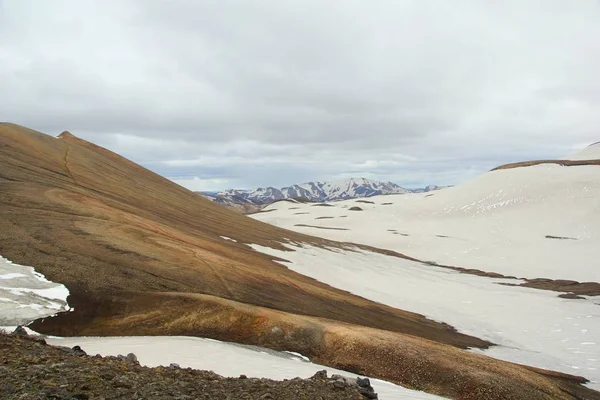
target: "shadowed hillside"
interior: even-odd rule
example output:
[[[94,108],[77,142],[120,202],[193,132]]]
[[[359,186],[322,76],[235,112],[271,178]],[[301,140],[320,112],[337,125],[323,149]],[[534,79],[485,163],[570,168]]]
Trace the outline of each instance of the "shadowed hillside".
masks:
[[[141,334],[196,335],[302,352],[325,364],[371,374],[409,386],[459,398],[479,399],[479,387],[491,391],[490,399],[515,392],[515,399],[555,399],[596,398],[596,394],[578,385],[580,379],[519,366],[464,352],[454,347],[488,347],[488,342],[455,332],[450,326],[428,320],[421,316],[368,301],[293,272],[245,245],[249,243],[277,248],[289,241],[335,246],[339,244],[298,234],[247,218],[213,203],[111,152],[65,132],[56,138],[12,124],[0,124],[0,255],[21,264],[33,266],[52,281],[63,283],[71,291],[69,302],[76,310],[34,324],[34,330],[61,335],[104,335]]]

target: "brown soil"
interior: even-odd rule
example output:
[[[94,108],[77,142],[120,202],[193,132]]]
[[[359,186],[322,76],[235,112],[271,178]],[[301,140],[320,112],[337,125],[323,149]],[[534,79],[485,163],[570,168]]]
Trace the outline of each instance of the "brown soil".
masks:
[[[339,230],[343,231],[346,230],[350,230],[346,228],[326,227],[303,224],[296,224],[293,226],[302,227],[307,227],[319,229],[334,230]]]
[[[32,327],[40,332],[63,335],[97,334],[102,335],[180,334],[206,337],[298,351],[323,364],[360,371],[366,374],[457,398],[471,399],[482,390],[498,390],[488,399],[552,399],[595,398],[596,394],[579,385],[582,379],[519,366],[466,352],[457,348],[490,346],[488,342],[456,332],[453,327],[361,298],[290,271],[270,257],[251,250],[245,242],[285,250],[284,242],[336,247],[344,245],[273,227],[223,208],[107,150],[63,132],[60,140],[13,124],[0,125],[0,254],[15,262],[33,266],[50,280],[65,284],[72,293],[68,300],[76,311],[36,322]],[[223,240],[220,236],[227,236],[238,242]]]
[[[543,164],[555,164],[563,166],[581,166],[596,165],[600,165],[600,160],[537,160],[535,161],[519,162],[503,165],[492,169],[492,171],[508,169],[533,166]]]
[[[600,283],[594,282],[579,282],[568,280],[555,280],[538,278],[540,279],[531,279],[520,286],[522,286],[546,290],[571,293],[577,295],[600,296]]]

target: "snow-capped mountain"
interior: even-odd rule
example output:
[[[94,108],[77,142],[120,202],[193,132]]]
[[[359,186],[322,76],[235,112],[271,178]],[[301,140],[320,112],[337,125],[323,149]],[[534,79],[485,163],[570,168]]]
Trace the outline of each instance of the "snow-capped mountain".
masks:
[[[255,204],[268,204],[278,200],[293,198],[297,199],[302,198],[308,201],[321,202],[373,196],[385,194],[400,194],[413,192],[412,190],[404,188],[392,182],[383,182],[375,181],[363,178],[351,178],[346,180],[331,182],[311,182],[300,184],[296,184],[279,189],[272,187],[252,189],[248,190],[228,189],[217,194],[217,196],[226,197],[234,197],[243,199],[251,202]]]
[[[264,206],[261,204],[257,204],[251,201],[234,194],[232,195],[228,194],[226,195],[215,193],[205,193],[199,192],[200,195],[214,202],[215,203],[230,209],[236,211],[240,212],[244,214],[248,214],[256,212],[260,210]]]

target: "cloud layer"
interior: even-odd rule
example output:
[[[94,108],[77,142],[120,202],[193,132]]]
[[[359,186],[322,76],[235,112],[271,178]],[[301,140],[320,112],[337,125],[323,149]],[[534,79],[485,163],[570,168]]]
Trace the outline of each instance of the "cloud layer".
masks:
[[[209,1],[113,0],[94,1],[60,0],[5,0],[0,3],[0,118],[53,134],[66,130],[116,151],[197,190],[264,185],[278,186],[303,181],[363,176],[417,187],[427,183],[454,184],[505,162],[566,156],[572,149],[600,140],[600,40],[600,3],[596,1],[509,1],[496,5],[491,2],[308,0]]]

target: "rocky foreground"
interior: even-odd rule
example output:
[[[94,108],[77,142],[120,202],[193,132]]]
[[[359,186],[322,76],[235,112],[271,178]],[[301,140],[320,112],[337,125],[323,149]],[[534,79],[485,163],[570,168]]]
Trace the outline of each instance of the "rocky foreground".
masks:
[[[0,398],[26,400],[49,399],[154,399],[158,400],[227,399],[353,399],[377,398],[367,379],[352,379],[339,376],[328,377],[326,372],[322,371],[307,379],[296,379],[280,381],[242,377],[236,378],[225,378],[212,372],[181,368],[175,364],[168,367],[151,368],[140,366],[135,355],[113,357],[89,356],[77,346],[73,348],[55,347],[47,344],[43,339],[25,335],[0,333]]]

